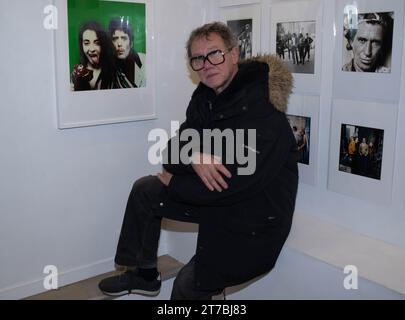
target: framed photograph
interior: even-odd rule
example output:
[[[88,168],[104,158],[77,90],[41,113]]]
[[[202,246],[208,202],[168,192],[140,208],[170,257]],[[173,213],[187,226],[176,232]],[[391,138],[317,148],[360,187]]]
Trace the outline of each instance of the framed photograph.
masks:
[[[336,38],[334,96],[338,98],[363,98],[385,100],[391,103],[399,101],[399,90],[401,71],[401,63],[403,38],[402,34],[404,15],[404,1],[396,0],[379,1],[375,0],[359,0],[354,5],[352,1],[344,0],[337,0],[336,5]]]
[[[258,54],[260,51],[261,45],[261,14],[260,3],[254,3],[250,4],[228,6],[220,8],[220,20],[229,26],[234,33],[238,41],[238,45],[240,50],[240,59],[247,59]]]
[[[357,13],[352,9],[346,9],[343,20],[343,61],[342,70],[348,72],[390,73],[391,73],[393,31],[394,21],[394,12],[379,12]]]
[[[293,22],[283,22],[277,23],[276,48],[277,56],[285,62],[292,73],[314,74],[315,68],[315,43],[316,37],[316,21],[297,21]]]
[[[318,146],[319,118],[319,107],[320,101],[319,96],[308,96],[292,95],[290,98],[287,115],[288,122],[289,122],[295,138],[296,139],[299,156],[298,162],[299,170],[300,182],[312,185],[316,185],[317,176]]]
[[[152,24],[153,0],[128,0],[124,1],[102,0],[54,0],[59,10],[59,28],[55,32],[55,61],[57,93],[58,125],[60,129],[143,120],[156,118],[155,103],[154,54],[153,31]]]
[[[393,106],[372,102],[362,102],[346,100],[335,100],[333,106],[332,126],[331,135],[328,186],[331,190],[381,204],[390,204],[392,197],[393,171],[395,154],[397,111]]]
[[[379,180],[381,180],[381,172],[383,156],[384,142],[384,130],[347,124],[342,124],[341,128],[340,141],[339,171]]]
[[[287,65],[294,76],[295,82],[295,91],[306,93],[319,93],[320,87],[321,49],[321,37],[319,36],[322,26],[322,8],[319,0],[313,0],[311,1],[292,1],[276,3],[271,6],[270,52],[278,55]]]

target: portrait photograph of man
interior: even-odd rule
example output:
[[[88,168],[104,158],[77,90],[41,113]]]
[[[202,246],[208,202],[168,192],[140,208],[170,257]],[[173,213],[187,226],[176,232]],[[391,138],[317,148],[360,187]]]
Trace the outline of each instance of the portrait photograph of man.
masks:
[[[357,14],[350,11],[344,15],[343,34],[343,63],[342,70],[348,72],[391,73],[392,48],[393,38],[394,12],[377,12]]]
[[[146,87],[146,32],[145,3],[138,3],[92,0],[68,0],[69,53],[71,91],[103,90],[108,89],[126,89]]]

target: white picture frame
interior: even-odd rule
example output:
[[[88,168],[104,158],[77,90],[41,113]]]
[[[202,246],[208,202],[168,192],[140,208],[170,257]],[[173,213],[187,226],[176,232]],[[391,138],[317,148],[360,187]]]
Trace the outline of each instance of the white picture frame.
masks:
[[[395,153],[397,118],[397,112],[395,107],[390,105],[374,102],[368,102],[338,99],[333,101],[333,112],[330,145],[329,172],[328,189],[343,194],[362,199],[367,201],[385,205],[391,204],[392,200],[393,176]],[[371,128],[384,131],[384,136],[380,178],[375,179],[360,175],[344,172],[339,170],[339,163],[341,143],[341,129],[343,124],[347,125]]]
[[[335,9],[336,13],[335,21],[336,31],[335,41],[334,74],[334,98],[341,99],[364,99],[384,101],[391,105],[399,102],[402,57],[403,37],[404,12],[405,4],[403,0],[357,0],[355,6],[351,0],[337,0]],[[343,49],[344,37],[343,33],[344,17],[345,11],[352,7],[360,14],[364,13],[383,12],[394,12],[394,22],[392,48],[391,69],[390,73],[362,72],[349,72],[341,70],[344,64]]]
[[[320,96],[306,96],[293,94],[290,97],[287,116],[294,116],[310,118],[310,130],[309,153],[309,164],[298,163],[299,171],[299,182],[315,186],[317,183],[318,155],[319,135],[319,120],[320,100]]]
[[[54,33],[55,55],[57,119],[57,128],[64,129],[118,123],[143,120],[156,119],[155,90],[155,46],[153,22],[154,6],[154,0],[99,0],[108,1],[145,4],[146,8],[145,18],[146,48],[145,62],[146,66],[146,86],[137,88],[101,90],[73,91],[70,84],[71,71],[69,63],[69,43],[67,5],[67,0],[53,0],[58,9],[59,27]]]
[[[220,5],[219,11],[219,20],[226,24],[230,21],[242,21],[251,20],[251,49],[250,53],[247,58],[257,55],[261,52],[261,7],[260,2],[256,1],[222,1]]]
[[[320,0],[312,0],[308,1],[289,1],[273,3],[270,7],[270,17],[271,22],[270,31],[270,53],[277,54],[276,46],[277,42],[277,23],[304,22],[315,21],[316,37],[314,42],[315,50],[314,73],[293,73],[295,86],[293,92],[299,94],[318,94],[319,96],[320,91],[322,56],[322,8]]]

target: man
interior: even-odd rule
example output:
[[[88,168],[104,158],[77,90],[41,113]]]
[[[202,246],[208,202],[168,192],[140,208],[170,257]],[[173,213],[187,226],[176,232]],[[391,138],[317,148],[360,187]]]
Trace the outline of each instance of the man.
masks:
[[[348,40],[348,50],[353,50],[353,57],[351,61],[343,66],[343,71],[362,72],[390,73],[390,68],[384,65],[392,47],[392,42],[393,22],[391,16],[387,13],[371,13],[369,14],[359,15],[357,31],[353,30],[345,30],[345,36]]]
[[[291,40],[291,50],[293,58],[293,64],[299,64],[298,54],[298,50],[299,40],[296,34],[297,33],[293,33]]]
[[[110,21],[109,28],[110,35],[115,51],[116,63],[119,70],[121,70],[135,87],[146,87],[145,64],[145,55],[134,50],[134,35],[132,25],[124,18],[119,17]]]
[[[304,59],[305,61],[305,57],[308,56],[308,61],[310,61],[310,55],[311,47],[313,40],[309,35],[307,32],[304,41],[304,46],[305,50],[304,55]]]
[[[237,40],[228,27],[221,23],[216,22],[199,27],[191,33],[187,46],[191,67],[198,75],[201,81],[193,95],[186,113],[186,121],[181,125],[178,135],[169,141],[167,155],[171,155],[177,142],[182,147],[185,142],[179,140],[180,134],[190,127],[201,133],[204,129],[235,130],[256,129],[257,144],[254,148],[245,141],[246,152],[256,155],[256,171],[250,175],[238,175],[239,163],[221,163],[212,153],[204,152],[206,145],[201,145],[201,151],[192,154],[192,164],[176,163],[169,156],[161,174],[142,178],[135,183],[129,198],[115,259],[116,264],[138,268],[122,275],[105,279],[98,285],[103,292],[110,295],[118,295],[130,292],[153,296],[159,294],[160,286],[157,268],[157,253],[161,216],[177,220],[199,223],[199,231],[196,254],[177,276],[173,286],[171,299],[210,299],[227,287],[242,283],[270,271],[273,267],[290,230],[295,203],[298,179],[296,142],[284,113],[292,86],[292,76],[276,57],[261,57],[262,62],[249,60],[239,64],[239,52]]]

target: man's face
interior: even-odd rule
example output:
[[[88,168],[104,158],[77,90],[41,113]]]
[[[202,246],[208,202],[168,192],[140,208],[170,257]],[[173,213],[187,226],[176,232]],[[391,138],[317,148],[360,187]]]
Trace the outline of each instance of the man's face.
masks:
[[[375,71],[376,65],[381,53],[383,42],[383,36],[384,34],[382,25],[375,24],[375,25],[363,22],[359,24],[357,33],[352,45],[353,49],[354,57],[354,64],[356,71],[371,72]]]
[[[120,30],[116,30],[113,34],[112,37],[112,41],[115,49],[116,55],[118,59],[126,59],[128,56],[130,52],[131,48],[131,42],[129,36],[124,31]]]
[[[86,57],[91,65],[96,66],[98,66],[100,62],[100,58],[101,50],[100,42],[95,31],[93,30],[85,30],[83,33],[82,47]]]
[[[220,50],[225,53],[225,62],[219,65],[212,65],[209,61],[205,61],[203,69],[197,72],[201,82],[213,89],[218,94],[222,92],[230,83],[238,71],[238,67],[237,65],[239,57],[238,48],[233,48],[229,52],[222,38],[217,33],[211,33],[208,38],[204,37],[194,40],[191,46],[191,57],[201,56],[205,56],[209,53],[216,50]]]

